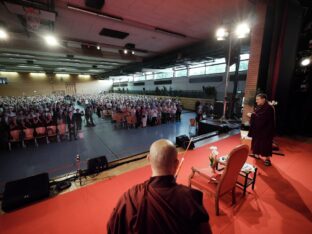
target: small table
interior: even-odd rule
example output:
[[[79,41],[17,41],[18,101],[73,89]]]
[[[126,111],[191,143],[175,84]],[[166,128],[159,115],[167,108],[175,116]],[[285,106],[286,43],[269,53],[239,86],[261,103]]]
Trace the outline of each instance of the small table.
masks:
[[[254,190],[255,183],[256,181],[257,169],[258,168],[253,165],[248,163],[245,163],[241,169],[240,173],[239,175],[241,176],[236,182],[239,187],[243,189],[243,195],[247,194],[246,193],[246,189],[251,185],[252,185],[252,190]],[[222,156],[217,159],[217,161],[216,170],[220,171],[224,170],[225,167],[227,163],[228,156],[226,155],[227,156]],[[219,163],[220,164],[224,166],[222,168],[218,168]]]

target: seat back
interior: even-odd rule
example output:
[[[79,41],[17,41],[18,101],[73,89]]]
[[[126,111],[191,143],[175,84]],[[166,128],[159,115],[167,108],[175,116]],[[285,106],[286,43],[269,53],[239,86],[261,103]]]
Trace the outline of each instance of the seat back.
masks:
[[[57,127],[59,134],[60,135],[65,135],[66,133],[66,124],[59,124]]]
[[[24,138],[25,140],[29,140],[34,138],[33,132],[34,134],[34,129],[30,128],[28,128],[23,130],[25,135]]]
[[[20,130],[11,130],[10,133],[10,135],[12,139],[11,141],[20,141]]]
[[[45,135],[46,131],[46,128],[44,127],[38,127],[35,129],[37,134],[40,135]]]
[[[52,136],[56,135],[56,126],[48,126],[47,129],[48,136]]]
[[[220,196],[230,191],[236,184],[238,176],[243,166],[247,159],[249,151],[249,147],[246,145],[240,145],[236,147],[230,152],[230,153],[228,157],[227,165],[222,175],[218,184],[217,190],[216,193]]]

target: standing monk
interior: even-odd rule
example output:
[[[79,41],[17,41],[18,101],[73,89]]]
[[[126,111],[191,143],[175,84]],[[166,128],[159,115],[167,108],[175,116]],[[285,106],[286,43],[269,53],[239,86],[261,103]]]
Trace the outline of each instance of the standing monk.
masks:
[[[170,141],[162,139],[155,142],[151,145],[148,159],[151,165],[152,175],[150,179],[141,184],[136,185],[123,194],[119,200],[116,207],[113,211],[107,225],[108,233],[130,233],[159,234],[200,233],[211,234],[210,226],[208,221],[209,217],[202,203],[202,198],[203,194],[199,191],[176,183],[174,176],[179,163],[175,146]]]
[[[268,103],[266,94],[261,93],[256,96],[256,100],[257,106],[253,113],[246,114],[251,118],[250,123],[250,128],[248,136],[252,138],[251,148],[253,152],[255,158],[259,158],[261,156],[266,157],[264,163],[267,167],[271,165],[270,157],[272,156],[272,146],[274,134],[275,124],[274,110],[272,106]]]

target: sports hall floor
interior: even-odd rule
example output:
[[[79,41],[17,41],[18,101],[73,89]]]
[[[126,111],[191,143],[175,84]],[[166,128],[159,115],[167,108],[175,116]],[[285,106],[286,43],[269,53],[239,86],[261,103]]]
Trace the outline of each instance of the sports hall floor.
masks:
[[[33,144],[24,149],[17,146],[13,147],[11,152],[5,149],[0,149],[0,193],[4,191],[4,186],[6,182],[34,175],[43,172],[48,172],[51,178],[65,174],[76,170],[76,155],[79,154],[81,159],[81,167],[86,168],[88,159],[105,155],[109,162],[148,151],[150,144],[154,141],[161,138],[166,138],[175,142],[175,137],[184,134],[188,135],[189,131],[189,119],[194,117],[194,113],[188,112],[183,112],[181,118],[181,122],[177,122],[164,124],[153,127],[140,128],[134,129],[116,129],[110,119],[100,119],[94,114],[95,127],[83,127],[79,134],[78,140],[74,141],[63,140],[61,143],[52,142],[49,144],[41,143],[37,149]]]

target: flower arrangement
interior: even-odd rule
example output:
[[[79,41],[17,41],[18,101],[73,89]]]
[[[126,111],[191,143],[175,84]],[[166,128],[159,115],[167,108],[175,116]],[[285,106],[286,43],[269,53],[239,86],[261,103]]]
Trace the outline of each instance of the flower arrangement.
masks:
[[[219,153],[217,150],[217,147],[215,146],[211,146],[210,148],[211,152],[209,157],[210,165],[211,167],[215,166],[216,162],[216,158]]]
[[[268,103],[273,106],[279,105],[278,104],[278,102],[274,100],[270,101]]]

